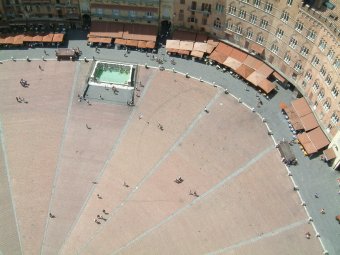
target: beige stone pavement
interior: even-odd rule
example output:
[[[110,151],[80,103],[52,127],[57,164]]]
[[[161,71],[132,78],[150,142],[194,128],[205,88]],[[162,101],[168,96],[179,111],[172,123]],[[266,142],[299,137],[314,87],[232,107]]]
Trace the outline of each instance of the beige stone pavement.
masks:
[[[2,147],[3,142],[0,135],[0,206],[0,250],[0,254],[11,254],[15,255],[17,254],[21,254],[21,250],[20,246],[19,235],[17,231],[16,221],[15,217],[10,188],[8,181],[8,176],[5,161],[5,156]]]
[[[53,61],[49,62],[7,62],[0,66],[0,109],[5,140],[14,201],[16,205],[16,213],[22,244],[22,249],[25,254],[38,254],[42,243],[48,207],[58,154],[71,90],[75,71],[75,64],[71,62],[61,63]],[[29,88],[23,88],[19,82],[22,77],[30,83]],[[20,96],[28,100],[28,104],[17,102],[15,96]],[[43,65],[44,71],[39,71],[38,64]]]
[[[138,79],[143,85],[135,107],[92,102],[92,106],[77,102],[76,95],[82,91],[89,63],[53,62],[32,62],[3,63],[0,74],[0,102],[0,109],[19,229],[25,254],[39,254],[42,246],[42,254],[176,254],[321,254],[322,250],[318,240],[313,237],[308,241],[304,236],[306,231],[314,233],[296,193],[271,139],[258,116],[221,90],[175,73],[141,68]],[[14,67],[33,85],[24,90],[19,84],[20,77],[12,72]],[[23,96],[29,100],[29,104],[18,104],[14,96]],[[98,226],[94,221],[98,213],[105,217]],[[173,180],[180,175],[185,180],[177,185]],[[73,85],[75,70],[79,70],[78,82]],[[198,192],[199,198],[189,195],[190,190]],[[48,216],[49,210],[58,217],[52,220]],[[43,65],[45,71],[40,71],[37,67],[39,63]],[[163,131],[158,128],[159,123],[164,127]],[[207,105],[210,113],[203,111]],[[130,187],[123,187],[125,181]],[[103,208],[110,214],[103,214]],[[71,99],[73,88],[75,96]],[[98,184],[91,184],[96,179]],[[92,130],[86,128],[87,123]]]

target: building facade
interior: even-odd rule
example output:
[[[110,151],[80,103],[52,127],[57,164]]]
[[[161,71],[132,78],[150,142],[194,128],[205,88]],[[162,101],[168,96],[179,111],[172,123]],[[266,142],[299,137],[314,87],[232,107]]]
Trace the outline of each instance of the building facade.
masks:
[[[158,26],[160,18],[160,0],[147,0],[143,1],[139,0],[114,0],[110,1],[98,0],[90,0],[89,3],[90,4],[91,22],[100,20],[102,21],[117,22],[130,23],[147,24],[154,25]]]
[[[60,25],[64,25],[74,27],[79,27],[81,24],[80,13],[79,8],[79,4],[78,0],[2,0],[1,3],[4,10],[4,14],[1,14],[2,22],[6,23],[7,26],[24,26],[37,25],[54,27]]]
[[[174,27],[179,28],[200,31],[204,31],[246,51],[252,52],[252,45],[256,44],[257,48],[263,48],[262,52],[254,52],[257,54],[287,79],[298,92],[305,97],[313,110],[328,138],[332,140],[339,130],[340,107],[339,102],[340,77],[339,73],[340,67],[340,3],[329,5],[329,1],[309,1],[285,0],[265,1],[261,0],[201,1],[175,0]]]

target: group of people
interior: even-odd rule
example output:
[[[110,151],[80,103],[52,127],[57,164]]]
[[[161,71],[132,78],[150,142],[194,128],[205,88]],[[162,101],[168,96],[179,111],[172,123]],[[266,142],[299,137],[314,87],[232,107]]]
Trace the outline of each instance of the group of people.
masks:
[[[28,101],[24,100],[26,99],[22,97],[16,97],[17,102],[20,103],[26,103],[27,105]]]
[[[20,82],[21,85],[26,88],[30,86],[29,85],[27,81],[23,79],[21,79]]]

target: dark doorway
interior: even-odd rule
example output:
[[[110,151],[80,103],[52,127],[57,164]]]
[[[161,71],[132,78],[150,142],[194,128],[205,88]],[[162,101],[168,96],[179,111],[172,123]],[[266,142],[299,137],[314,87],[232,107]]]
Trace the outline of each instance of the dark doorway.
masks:
[[[92,26],[91,25],[91,18],[88,14],[84,14],[82,17],[83,25],[85,28],[88,27]]]

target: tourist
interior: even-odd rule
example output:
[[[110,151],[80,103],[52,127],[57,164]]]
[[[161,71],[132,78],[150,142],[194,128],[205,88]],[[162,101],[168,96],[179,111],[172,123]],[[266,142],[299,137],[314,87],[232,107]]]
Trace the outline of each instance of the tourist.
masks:
[[[325,214],[325,209],[322,208],[320,211],[321,214]]]

